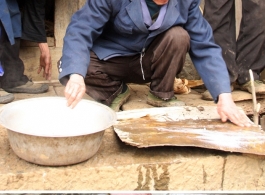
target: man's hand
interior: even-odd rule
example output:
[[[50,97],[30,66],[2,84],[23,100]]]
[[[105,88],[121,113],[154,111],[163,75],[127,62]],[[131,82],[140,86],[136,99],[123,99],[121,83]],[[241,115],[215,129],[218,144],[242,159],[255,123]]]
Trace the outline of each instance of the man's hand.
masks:
[[[254,124],[245,114],[244,112],[237,107],[232,98],[232,97],[231,93],[224,93],[219,95],[219,100],[217,104],[217,110],[219,115],[220,115],[222,122],[226,122],[228,120],[237,125],[243,127],[248,127]]]
[[[82,98],[85,93],[86,89],[85,82],[84,84],[84,79],[81,75],[77,74],[72,74],[65,88],[65,91],[64,91],[66,99],[67,99],[67,106],[71,107],[69,108],[74,108],[77,104]]]
[[[40,58],[40,63],[39,68],[37,73],[39,74],[42,70],[43,68],[43,77],[47,80],[51,80],[52,67],[50,51],[49,52],[49,48],[47,43],[39,43],[40,53],[41,53]]]

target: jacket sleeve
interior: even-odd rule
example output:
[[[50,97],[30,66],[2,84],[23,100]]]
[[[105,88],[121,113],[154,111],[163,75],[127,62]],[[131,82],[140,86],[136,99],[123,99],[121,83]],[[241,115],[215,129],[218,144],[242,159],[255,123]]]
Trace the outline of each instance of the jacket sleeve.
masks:
[[[112,12],[110,4],[110,0],[88,0],[83,7],[74,14],[68,27],[67,28],[66,33],[64,39],[63,52],[62,57],[59,63],[60,64],[59,69],[59,79],[62,84],[65,85],[69,78],[69,75],[74,73],[79,74],[85,77],[90,61],[90,51],[93,45],[93,43],[97,38],[103,31],[104,26],[108,21]]]
[[[212,29],[208,23],[204,18],[201,13],[199,8],[200,2],[199,0],[194,0],[190,7],[189,12],[187,24],[186,23],[185,28],[189,33],[191,40],[191,48],[189,53],[192,60],[207,89],[208,89],[216,103],[218,100],[218,96],[222,93],[231,93],[230,84],[230,80],[227,68],[224,60],[223,60],[221,48],[216,44],[215,44],[213,36]]]
[[[15,44],[15,38],[20,38],[21,36],[21,16],[17,1],[15,0],[1,0],[0,3],[0,22],[1,22],[3,26],[2,26],[6,33],[11,44],[11,45]]]

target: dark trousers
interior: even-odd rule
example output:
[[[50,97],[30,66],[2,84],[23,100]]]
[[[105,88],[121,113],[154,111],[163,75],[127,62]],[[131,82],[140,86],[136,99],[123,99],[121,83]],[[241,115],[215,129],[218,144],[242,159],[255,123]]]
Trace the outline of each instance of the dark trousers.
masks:
[[[265,67],[265,13],[264,15],[265,7],[265,0],[242,0],[242,17],[239,36],[236,41],[235,9],[235,0],[205,0],[204,16],[212,27],[216,44],[221,45],[223,57],[226,63],[230,76],[231,83],[236,81],[240,84],[244,84],[250,80],[249,69],[252,69],[255,80],[259,80],[259,75]]]
[[[27,76],[24,75],[24,64],[20,58],[19,57],[20,40],[19,38],[15,39],[15,44],[11,45],[3,28],[1,22],[0,23],[1,32],[0,41],[0,60],[4,69],[4,75],[0,77],[0,84],[2,89],[16,87],[22,85],[24,85],[29,80]]]
[[[18,2],[22,10],[22,37],[21,39],[40,43],[47,42],[45,27],[45,7],[46,1],[44,0],[18,0]]]
[[[143,78],[140,61],[140,54],[138,55],[122,57],[115,57],[105,61],[99,60],[95,54],[91,51],[91,60],[85,80],[87,92],[92,98],[109,106],[113,100],[121,93],[123,83],[134,83],[141,84],[150,82],[150,92],[156,96],[162,98],[172,98],[174,95],[173,88],[175,76],[180,73],[185,62],[186,54],[190,46],[190,38],[187,32],[182,27],[173,27],[157,37],[154,40],[147,49],[143,58],[142,59],[142,63],[145,80]]]

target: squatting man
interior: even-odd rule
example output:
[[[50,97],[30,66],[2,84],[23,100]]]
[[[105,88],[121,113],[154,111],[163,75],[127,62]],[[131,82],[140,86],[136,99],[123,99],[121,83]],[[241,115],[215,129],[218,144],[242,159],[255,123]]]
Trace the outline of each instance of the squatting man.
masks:
[[[229,120],[238,126],[251,126],[252,122],[235,104],[231,95],[230,82],[226,65],[222,57],[221,48],[214,41],[211,27],[203,17],[199,8],[200,0],[88,0],[83,7],[74,14],[65,34],[62,58],[58,63],[59,75],[59,80],[65,86],[65,96],[69,107],[74,108],[86,93],[95,100],[109,106],[117,111],[128,98],[131,92],[125,83],[150,83],[150,89],[147,99],[148,104],[155,106],[179,106],[185,104],[175,98],[173,90],[174,77],[182,70],[185,60],[186,53],[188,52],[201,78],[217,104],[217,109],[223,123]]]

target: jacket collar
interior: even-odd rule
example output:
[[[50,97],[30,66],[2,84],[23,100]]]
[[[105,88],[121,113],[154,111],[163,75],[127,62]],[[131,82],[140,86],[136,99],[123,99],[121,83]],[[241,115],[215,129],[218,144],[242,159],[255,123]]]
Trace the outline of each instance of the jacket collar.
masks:
[[[126,8],[127,11],[129,16],[134,23],[140,30],[144,32],[148,32],[148,31],[144,23],[143,17],[140,0],[130,0],[131,2]],[[162,23],[161,27],[157,30],[154,31],[155,34],[158,34],[162,32],[172,26],[175,22],[177,17],[179,17],[179,12],[177,9],[178,0],[169,0],[169,4],[167,10],[164,20]]]
[[[144,32],[148,32],[148,31],[144,23],[144,21],[142,11],[141,4],[140,0],[130,0],[131,2],[126,8],[127,11],[129,16],[134,23],[140,30]]]

